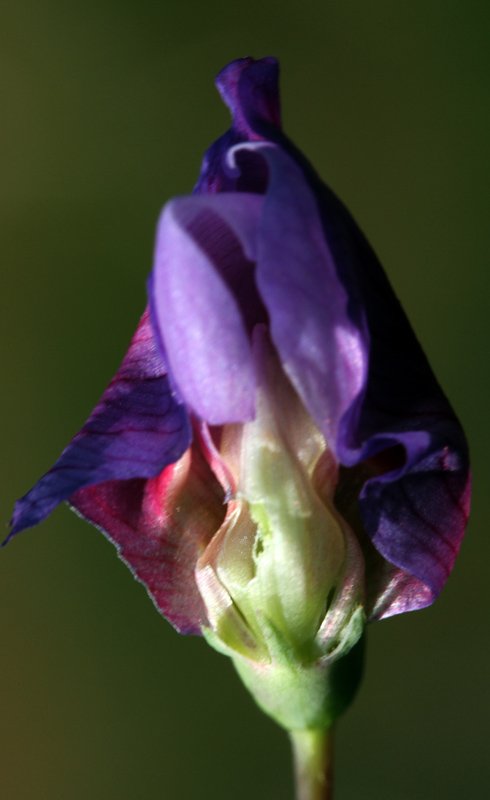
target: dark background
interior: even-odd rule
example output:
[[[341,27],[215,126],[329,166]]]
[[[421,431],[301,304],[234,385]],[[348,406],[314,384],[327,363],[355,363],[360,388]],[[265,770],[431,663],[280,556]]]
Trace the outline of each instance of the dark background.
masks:
[[[489,511],[488,232],[488,142],[489,8],[486,2],[443,0],[313,2],[250,0],[243,3],[105,0],[75,2],[19,0],[2,4],[0,24],[0,148],[2,415],[1,525],[6,525],[14,501],[48,468],[88,414],[118,364],[143,307],[157,215],[166,198],[192,189],[204,149],[229,124],[213,86],[214,73],[235,56],[274,54],[281,58],[284,126],[352,210],[378,252],[470,437],[475,475],[474,515],[456,570],[435,607],[370,628],[367,674],[358,700],[338,726],[336,800],[428,800],[483,796],[490,782],[488,662]],[[287,737],[255,708],[227,661],[198,640],[181,638],[162,620],[101,535],[62,508],[38,529],[24,534],[0,554],[0,793],[7,800],[195,800],[279,800],[292,797]]]

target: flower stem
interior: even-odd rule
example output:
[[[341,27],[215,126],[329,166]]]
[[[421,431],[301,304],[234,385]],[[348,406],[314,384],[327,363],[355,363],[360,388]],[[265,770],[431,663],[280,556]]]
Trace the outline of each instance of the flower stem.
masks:
[[[296,788],[296,800],[333,800],[333,745],[332,732],[328,730],[297,730],[290,732],[293,750]]]

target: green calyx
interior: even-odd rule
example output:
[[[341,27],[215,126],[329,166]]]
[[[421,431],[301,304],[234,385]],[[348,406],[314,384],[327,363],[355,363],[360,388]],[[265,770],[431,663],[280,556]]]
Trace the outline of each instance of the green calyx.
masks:
[[[268,341],[256,342],[256,356],[261,379],[257,398],[255,419],[241,426],[231,426],[222,438],[222,458],[236,474],[237,492],[228,504],[226,519],[197,564],[196,580],[207,611],[209,625],[202,631],[212,647],[231,657],[238,672],[260,707],[288,730],[328,728],[353,697],[362,672],[362,636],[364,628],[364,563],[357,540],[332,504],[337,469],[325,441],[284,374]]]
[[[326,729],[330,728],[337,718],[350,704],[361,680],[363,667],[364,641],[362,637],[345,656],[335,659],[320,659],[316,662],[303,666],[298,664],[286,666],[282,665],[261,665],[239,658],[233,658],[234,664],[244,684],[254,697],[260,708],[287,730]]]
[[[208,643],[220,652],[231,657],[237,672],[261,709],[287,730],[322,729],[329,728],[340,714],[346,709],[354,697],[362,676],[364,648],[364,612],[359,607],[354,613],[344,632],[343,638],[331,652],[312,660],[301,662],[273,630],[269,630],[268,641],[273,657],[258,660],[244,655],[226,644],[210,629],[204,627],[203,632]]]

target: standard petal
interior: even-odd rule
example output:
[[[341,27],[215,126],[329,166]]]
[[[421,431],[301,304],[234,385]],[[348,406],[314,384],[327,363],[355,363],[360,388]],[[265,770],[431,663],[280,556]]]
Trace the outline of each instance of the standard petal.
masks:
[[[262,200],[259,196],[242,194],[222,195],[183,198],[170,202],[164,209],[158,230],[154,268],[150,282],[150,302],[154,323],[162,338],[172,377],[186,403],[202,419],[212,424],[244,421],[254,416],[255,374],[248,333],[255,322],[263,320],[265,312],[255,287],[254,276],[254,234]]]
[[[157,608],[181,634],[199,634],[201,625],[206,623],[206,615],[202,600],[197,588],[194,573],[197,562],[212,537],[221,526],[224,516],[223,491],[206,463],[198,444],[194,443],[175,464],[169,465],[157,476],[148,480],[111,481],[82,489],[70,498],[71,505],[87,520],[98,527],[116,547],[121,558],[131,570],[135,578],[144,585]]]
[[[163,467],[176,461],[189,446],[191,431],[187,412],[172,396],[165,368],[155,342],[148,314],[146,310],[119,370],[85,425],[69,444],[53,467],[15,506],[10,536],[41,521],[59,504],[81,488],[106,481],[154,477]]]

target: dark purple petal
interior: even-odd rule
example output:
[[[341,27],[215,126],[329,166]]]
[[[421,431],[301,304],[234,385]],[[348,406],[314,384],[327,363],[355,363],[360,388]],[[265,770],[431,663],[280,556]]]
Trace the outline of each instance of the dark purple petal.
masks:
[[[135,578],[143,584],[159,610],[180,633],[199,634],[201,625],[207,621],[201,597],[197,589],[194,572],[197,561],[212,537],[220,527],[224,517],[223,491],[211,471],[198,445],[194,443],[178,462],[167,467],[157,476],[148,480],[111,481],[82,489],[70,498],[71,505],[84,517],[99,528],[116,547],[121,558],[131,570]]]
[[[399,600],[406,593],[413,607],[423,607],[435,599],[443,587],[453,567],[468,520],[469,510],[470,480],[465,442],[455,424],[434,421],[429,431],[424,434],[425,446],[420,447],[421,432],[399,433],[391,438],[394,444],[402,443],[406,452],[406,463],[402,468],[368,480],[360,494],[360,508],[365,529],[379,553],[388,561],[423,584],[429,592],[417,594],[418,606],[414,606],[413,587],[408,584],[398,591]],[[397,612],[397,608],[383,612],[379,616],[388,616]]]
[[[151,477],[159,473],[163,467],[177,460],[188,447],[191,437],[191,432],[187,412],[172,396],[163,362],[155,343],[149,319],[149,313],[145,312],[120,368],[85,425],[69,444],[53,467],[15,506],[10,536],[41,521],[61,502],[83,487],[111,480]]]
[[[262,306],[254,285],[253,264],[256,223],[262,202],[259,196],[243,194],[182,198],[169,203],[163,212],[158,231],[153,275],[150,283],[151,307],[155,325],[163,341],[172,375],[184,400],[200,418],[212,424],[242,421],[253,418],[255,397],[255,375],[248,330],[263,317]]]

